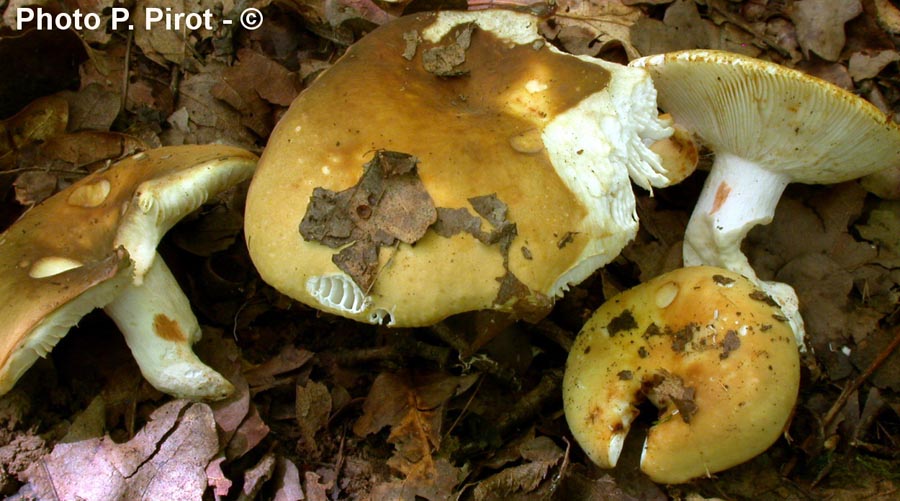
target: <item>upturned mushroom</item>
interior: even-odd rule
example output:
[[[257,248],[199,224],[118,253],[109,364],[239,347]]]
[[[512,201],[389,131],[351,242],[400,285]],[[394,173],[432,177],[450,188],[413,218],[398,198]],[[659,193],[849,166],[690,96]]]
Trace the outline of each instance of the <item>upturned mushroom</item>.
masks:
[[[741,55],[709,50],[690,50],[645,57],[632,61],[631,66],[648,69],[658,90],[660,106],[715,153],[715,159],[687,228],[683,252],[685,266],[704,264],[728,268],[752,279],[764,287],[783,308],[798,335],[802,337],[803,325],[795,292],[786,284],[760,281],[741,249],[741,242],[753,226],[771,223],[780,196],[789,183],[826,184],[843,182],[900,165],[900,126],[867,101],[830,83],[783,66]]]
[[[88,176],[26,212],[0,236],[0,318],[4,318],[0,332],[0,395],[7,392],[38,357],[44,357],[80,318],[95,308],[103,308],[119,327],[145,378],[159,390],[176,396],[198,399],[218,399],[227,396],[233,389],[229,382],[197,358],[190,347],[202,334],[187,298],[155,249],[161,238],[179,219],[201,206],[210,196],[251,177],[257,157],[241,149],[216,145],[160,148],[136,154]]]
[[[793,332],[778,306],[747,278],[728,270],[711,267],[690,267],[669,272],[611,298],[597,310],[578,335],[567,360],[563,386],[565,416],[575,438],[590,459],[603,468],[615,468],[631,425],[638,415],[641,401],[651,401],[660,411],[645,440],[639,466],[652,480],[662,483],[680,483],[730,468],[765,451],[784,431],[797,397],[799,384],[799,356]]]
[[[250,254],[263,279],[285,294],[318,309],[362,321],[397,326],[423,326],[465,311],[496,309],[524,315],[542,307],[616,256],[638,229],[630,178],[643,188],[666,185],[692,171],[697,152],[689,138],[672,136],[671,122],[658,116],[653,85],[643,70],[560,53],[539,36],[537,17],[506,11],[426,13],[404,17],[376,29],[353,46],[297,98],[272,134],[248,193],[245,232]]]

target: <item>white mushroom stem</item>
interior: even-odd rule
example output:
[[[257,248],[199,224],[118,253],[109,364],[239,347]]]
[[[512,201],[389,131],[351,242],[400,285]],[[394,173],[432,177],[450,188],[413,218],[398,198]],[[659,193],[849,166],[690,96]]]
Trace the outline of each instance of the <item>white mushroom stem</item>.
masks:
[[[790,181],[790,177],[782,172],[773,172],[756,163],[728,153],[719,153],[707,178],[686,230],[683,254],[685,266],[711,265],[721,267],[737,272],[755,282],[779,304],[795,333],[798,345],[803,349],[804,325],[799,310],[799,301],[793,288],[784,283],[760,281],[741,249],[742,241],[754,226],[771,222],[781,195]]]
[[[756,274],[741,250],[741,243],[753,226],[771,223],[780,197],[789,182],[788,175],[770,171],[753,162],[726,153],[717,155],[713,166],[707,178],[686,230],[684,250],[684,266],[708,265],[726,268],[757,281]]]
[[[161,258],[157,255],[145,275],[141,285],[130,284],[110,303],[104,309],[119,327],[145,378],[157,389],[180,398],[216,400],[223,398],[233,391],[233,386],[222,376],[202,362],[191,349],[192,344],[200,339],[201,331],[198,322],[191,309],[189,301]]]

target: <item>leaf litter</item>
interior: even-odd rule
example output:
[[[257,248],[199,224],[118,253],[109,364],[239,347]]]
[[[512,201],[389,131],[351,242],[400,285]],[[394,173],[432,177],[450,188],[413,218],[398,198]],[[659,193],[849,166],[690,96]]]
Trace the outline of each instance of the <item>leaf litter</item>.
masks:
[[[427,329],[395,332],[319,314],[285,299],[254,276],[240,236],[239,202],[219,200],[186,223],[207,225],[214,241],[193,244],[189,231],[161,247],[208,326],[198,351],[239,388],[233,398],[213,405],[166,399],[143,381],[113,327],[89,316],[0,403],[0,494],[18,499],[39,498],[52,487],[61,499],[143,492],[161,498],[367,499],[372,498],[550,499],[781,498],[887,499],[897,490],[900,357],[893,351],[900,322],[900,223],[896,201],[879,200],[853,183],[821,187],[789,186],[771,225],[752,230],[744,248],[761,277],[789,282],[797,288],[813,351],[804,358],[803,392],[787,439],[748,463],[685,486],[654,486],[635,473],[640,444],[626,445],[620,469],[598,471],[568,437],[553,373],[564,367],[565,349],[584,320],[609,295],[680,265],[679,241],[705,173],[701,170],[681,185],[638,195],[640,233],[618,259],[566,295],[538,325],[504,323],[502,339],[514,339],[516,363],[497,355],[498,343],[459,346],[461,358],[433,355],[458,352]],[[345,46],[376,25],[403,13],[453,2],[406,1],[390,2],[304,0],[287,4],[259,4],[269,22],[253,34],[220,28],[180,34],[135,33],[131,46],[126,33],[25,32],[18,38],[0,37],[0,55],[54,48],[40,67],[27,63],[0,88],[0,194],[4,194],[0,220],[10,224],[24,209],[118,156],[149,146],[223,140],[259,151],[273,125],[302,84],[339,57]],[[493,5],[549,13],[541,31],[557,48],[621,61],[658,51],[700,47],[734,50],[793,66],[859,92],[889,114],[900,109],[896,36],[900,31],[900,12],[890,1],[641,0],[554,2],[511,0],[507,2],[470,2],[473,8]],[[515,234],[502,201],[486,194],[463,208],[437,208],[413,228],[384,226],[397,234],[350,227],[370,241],[411,239],[429,228],[440,234],[465,232],[508,255]],[[465,78],[451,53],[465,53],[463,33],[436,66],[450,78]],[[142,5],[195,9],[207,3],[146,0]],[[497,277],[517,296],[515,277]],[[106,2],[75,4],[102,13]],[[225,2],[222,15],[234,15],[235,3]],[[73,63],[47,64],[56,54]],[[115,367],[104,368],[98,360],[116,360]],[[215,208],[233,202],[237,210]]]

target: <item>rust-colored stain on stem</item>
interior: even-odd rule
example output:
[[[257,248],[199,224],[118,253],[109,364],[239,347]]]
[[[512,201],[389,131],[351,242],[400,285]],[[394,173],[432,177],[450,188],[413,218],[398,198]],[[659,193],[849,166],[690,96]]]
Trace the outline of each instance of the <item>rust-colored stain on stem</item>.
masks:
[[[153,327],[154,331],[159,337],[168,341],[177,342],[186,342],[187,338],[176,321],[163,314],[157,314],[154,318]]]
[[[715,214],[721,207],[727,199],[731,191],[730,187],[726,182],[721,182],[718,187],[716,191],[714,202],[711,210],[709,215]]]

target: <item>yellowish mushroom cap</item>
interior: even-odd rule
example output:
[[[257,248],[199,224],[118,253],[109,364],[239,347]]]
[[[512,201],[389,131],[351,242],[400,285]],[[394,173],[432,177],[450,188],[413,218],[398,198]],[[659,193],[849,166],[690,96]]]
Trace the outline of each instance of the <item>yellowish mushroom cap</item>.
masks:
[[[900,126],[871,103],[844,89],[808,74],[770,62],[734,53],[710,50],[687,50],[644,57],[629,64],[649,70],[657,88],[661,108],[718,154],[732,155],[757,164],[766,169],[786,175],[791,182],[822,184],[843,182],[900,164]]]
[[[155,268],[168,288],[140,287],[146,273],[153,268],[157,244],[168,229],[207,200],[209,196],[250,177],[256,164],[256,156],[242,149],[220,145],[191,145],[156,149],[131,156],[86,177],[26,212],[22,217],[0,235],[0,335],[0,395],[8,391],[38,357],[44,357],[80,318],[93,309],[109,306],[125,293],[139,297],[135,310],[151,310],[158,306],[150,302],[174,303],[179,309],[146,314],[150,321],[127,329],[122,322],[134,322],[134,313],[125,319],[112,315],[130,342],[131,335],[169,342],[183,351],[134,353],[143,371],[160,369],[182,360],[194,378],[207,370],[214,375],[203,380],[208,387],[191,387],[191,382],[177,381],[161,390],[192,398],[223,397],[230,391],[230,384],[196,359],[189,346],[199,338],[199,328],[187,300],[163,264]],[[174,390],[179,383],[189,388]],[[166,296],[157,302],[152,296]]]
[[[568,357],[563,386],[565,414],[573,435],[590,458],[603,469],[615,467],[631,424],[638,415],[638,404],[647,399],[659,408],[659,414],[646,439],[640,467],[654,482],[678,483],[733,467],[763,452],[779,437],[789,420],[799,389],[799,355],[793,332],[773,301],[747,278],[727,270],[710,267],[691,267],[672,271],[613,297],[598,309],[579,334]]]
[[[427,13],[405,17],[376,29],[355,45],[296,99],[271,136],[248,194],[245,228],[249,252],[263,279],[287,295],[316,308],[366,322],[405,326],[425,326],[456,313],[484,309],[519,310],[544,305],[617,255],[638,228],[629,176],[643,186],[668,184],[666,168],[648,146],[673,134],[668,122],[659,121],[653,86],[644,71],[559,53],[538,35],[536,17],[505,11]],[[334,263],[334,256],[354,243],[348,238],[330,247],[299,232],[312,198],[349,197],[379,150],[410,155],[418,161],[408,183],[421,187],[436,213],[426,207],[411,219],[441,223],[443,211],[466,211],[486,234],[512,224],[516,230],[500,243],[481,242],[471,230],[441,235],[431,226],[422,235],[378,247],[374,271],[364,284]],[[396,218],[375,203],[338,208],[344,218],[369,227],[359,219]],[[475,206],[475,199],[494,205],[495,220]],[[401,211],[415,212],[399,195],[391,203]]]

